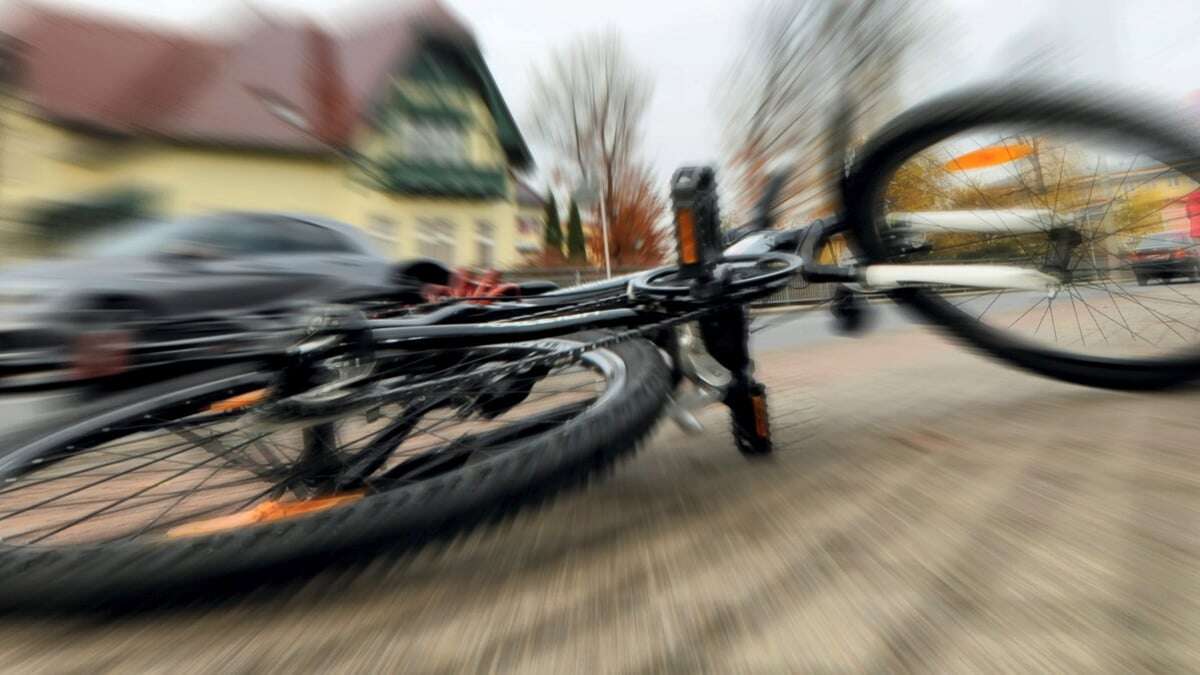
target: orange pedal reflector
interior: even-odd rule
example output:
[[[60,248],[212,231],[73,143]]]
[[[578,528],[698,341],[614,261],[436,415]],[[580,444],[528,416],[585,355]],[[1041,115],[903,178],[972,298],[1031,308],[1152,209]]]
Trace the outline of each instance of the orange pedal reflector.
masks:
[[[166,533],[167,538],[176,539],[207,535],[234,530],[323,511],[360,500],[365,495],[361,492],[354,492],[335,496],[310,500],[285,502],[265,502],[247,511],[190,523],[173,528]]]
[[[753,410],[755,415],[756,433],[759,438],[765,439],[769,437],[769,421],[765,395],[752,395]]]
[[[682,209],[677,212],[677,236],[679,244],[680,261],[684,264],[694,264],[699,262],[700,257],[696,238],[694,213],[689,209]]]
[[[1007,144],[983,148],[959,156],[946,163],[943,168],[947,171],[960,171],[991,167],[1017,160],[1031,155],[1035,150],[1032,146],[1025,144]]]
[[[267,389],[258,389],[225,399],[212,404],[209,408],[210,412],[220,413],[225,412],[230,412],[255,405],[266,399],[268,391]]]

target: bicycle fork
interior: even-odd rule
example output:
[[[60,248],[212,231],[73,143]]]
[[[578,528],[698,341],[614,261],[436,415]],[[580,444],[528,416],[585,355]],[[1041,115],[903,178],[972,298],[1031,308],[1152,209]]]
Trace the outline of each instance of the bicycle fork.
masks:
[[[754,378],[754,362],[750,354],[748,312],[744,306],[735,306],[718,311],[698,323],[702,341],[709,354],[729,372],[730,380],[724,391],[723,402],[731,413],[733,435],[739,450],[748,455],[768,454],[772,449],[766,387]]]
[[[716,393],[731,413],[733,434],[739,450],[748,455],[765,455],[772,449],[766,387],[754,378],[754,364],[750,354],[748,311],[742,304],[719,309],[699,320],[699,339],[704,351],[727,373],[722,377],[711,367],[708,373],[696,372],[704,369],[696,361],[704,358],[699,346],[687,343],[680,345],[684,360],[683,369],[704,391]],[[707,167],[680,168],[672,178],[672,195],[681,278],[691,279],[696,296],[718,298],[723,290],[721,280],[713,274],[722,254],[716,188],[713,170]],[[704,382],[706,376],[721,378],[722,382]]]

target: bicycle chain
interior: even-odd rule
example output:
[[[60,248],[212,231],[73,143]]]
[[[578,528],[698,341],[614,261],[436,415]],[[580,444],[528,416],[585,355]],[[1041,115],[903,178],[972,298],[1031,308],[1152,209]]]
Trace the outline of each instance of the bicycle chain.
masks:
[[[606,348],[624,341],[650,336],[660,331],[693,321],[731,306],[744,304],[735,297],[725,297],[724,302],[709,304],[703,307],[684,312],[647,325],[615,332],[608,336],[570,349],[529,356],[483,372],[449,375],[433,380],[390,388],[383,387],[372,395],[378,398],[391,398],[399,394],[414,396],[417,403],[422,400],[421,394],[426,391],[466,382],[492,380],[535,367],[545,365],[552,369],[576,361],[588,352]],[[579,314],[598,310],[606,306],[624,304],[629,300],[625,292],[592,300],[530,313],[492,322],[499,324],[510,324],[567,314]],[[480,298],[455,298],[412,307],[409,311],[417,311],[427,307],[441,307],[460,302],[471,302]]]
[[[377,393],[379,397],[401,394],[419,394],[425,391],[475,379],[493,379],[506,376],[532,367],[544,365],[553,368],[576,361],[585,353],[606,348],[621,342],[651,335],[656,332],[694,321],[708,314],[716,312],[735,303],[722,303],[687,312],[647,325],[616,332],[609,336],[569,349],[520,359],[507,365],[491,369],[483,373],[469,373],[448,376],[432,381],[403,386]]]
[[[398,387],[381,392],[378,396],[390,396],[402,393],[418,394],[426,390],[443,387],[450,384],[503,377],[521,370],[541,365],[548,365],[551,369],[577,360],[586,352],[605,348],[624,341],[651,335],[662,330],[694,321],[708,314],[717,312],[728,307],[745,304],[740,299],[740,294],[723,298],[724,302],[709,304],[703,307],[682,313],[651,324],[614,333],[610,336],[586,343],[571,349],[522,358],[505,366],[493,368],[484,373],[468,373],[447,376],[437,380]],[[603,306],[627,302],[627,296],[622,293],[586,302],[531,313],[509,319],[499,320],[494,323],[513,323],[564,314],[578,314],[599,309]]]

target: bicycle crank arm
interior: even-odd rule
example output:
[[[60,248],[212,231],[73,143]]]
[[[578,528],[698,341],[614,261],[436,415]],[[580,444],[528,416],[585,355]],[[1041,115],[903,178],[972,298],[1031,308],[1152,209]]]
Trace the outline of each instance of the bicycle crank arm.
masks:
[[[1059,279],[1034,269],[1004,265],[970,264],[946,264],[942,265],[870,265],[861,270],[862,285],[870,289],[890,289],[913,285],[944,285],[982,288],[1036,291],[1054,294],[1060,286]]]
[[[705,428],[696,416],[695,412],[724,400],[725,394],[723,390],[713,388],[698,383],[695,388],[673,395],[667,405],[666,413],[677,426],[687,434],[694,435],[704,432]]]
[[[666,410],[667,414],[686,434],[697,434],[704,432],[704,425],[695,417],[695,412],[713,404],[723,402],[728,387],[732,381],[732,374],[712,357],[705,348],[702,340],[690,325],[677,328],[679,338],[676,352],[677,364],[689,386],[676,392],[671,398]]]

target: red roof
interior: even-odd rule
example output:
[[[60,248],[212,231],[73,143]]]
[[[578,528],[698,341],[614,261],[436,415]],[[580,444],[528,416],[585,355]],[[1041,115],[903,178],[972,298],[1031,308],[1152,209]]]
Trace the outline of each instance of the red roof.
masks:
[[[17,75],[19,86],[45,117],[118,133],[147,133],[181,140],[320,152],[323,145],[273,116],[252,91],[265,89],[291,103],[321,138],[334,143],[347,144],[356,119],[366,112],[392,69],[429,37],[478,49],[468,30],[435,0],[425,0],[346,32],[334,32],[313,24],[257,17],[254,23],[229,40],[204,39],[115,20],[38,7],[24,9],[3,23],[3,32],[15,39],[20,59]]]

